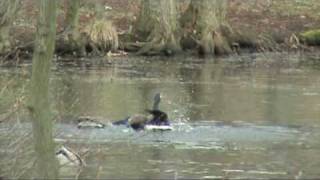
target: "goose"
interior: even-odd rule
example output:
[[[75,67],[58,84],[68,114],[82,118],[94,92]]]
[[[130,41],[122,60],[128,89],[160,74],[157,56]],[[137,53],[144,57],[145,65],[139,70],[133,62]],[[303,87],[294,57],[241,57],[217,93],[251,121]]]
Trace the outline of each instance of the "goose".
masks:
[[[60,165],[64,165],[79,166],[85,166],[85,162],[84,161],[79,155],[69,148],[65,147],[66,146],[61,146],[56,153],[56,157],[58,160]]]
[[[147,129],[161,129],[161,127],[165,127],[164,130],[171,130],[170,125],[167,114],[159,109],[159,104],[161,100],[160,95],[160,93],[158,93],[154,96],[154,100],[153,109],[151,110],[146,110],[146,111],[149,115],[140,114],[136,114],[126,118],[124,120],[120,120],[112,123],[114,125],[125,125],[132,128],[137,131]]]
[[[161,99],[160,93],[157,93],[154,97],[154,102],[152,108],[152,110],[147,110],[145,111],[149,114],[148,115],[142,114],[136,114],[128,117],[122,120],[116,121],[111,124],[113,125],[125,125],[132,128],[137,131],[145,129],[160,130],[172,130],[168,119],[168,115],[164,112],[160,110],[159,111],[159,106]],[[105,128],[105,124],[100,122],[97,118],[95,118],[88,116],[81,116],[77,119],[78,127],[79,129],[84,128]]]
[[[149,113],[153,115],[153,117],[149,120],[146,123],[144,128],[147,130],[161,130],[159,131],[173,130],[173,127],[172,127],[168,118],[168,116],[165,112],[158,110],[148,110]]]
[[[95,128],[99,129],[101,128],[105,128],[106,125],[98,120],[98,118],[96,118],[88,116],[81,116],[77,118],[77,126],[79,129],[90,128]],[[141,129],[142,127],[143,126],[140,127],[141,124],[145,124],[145,122],[149,120],[145,115],[139,114],[137,114],[130,117],[128,117],[123,120],[118,121],[111,123],[114,125],[125,125],[132,124],[132,127],[135,129]],[[153,108],[154,110],[159,109],[159,104],[161,100],[160,93],[157,93],[154,97],[154,101]]]
[[[106,125],[105,124],[100,122],[97,118],[95,118],[88,116],[80,116],[79,118],[78,116],[77,123],[78,123],[77,126],[79,129],[84,128],[105,128]]]

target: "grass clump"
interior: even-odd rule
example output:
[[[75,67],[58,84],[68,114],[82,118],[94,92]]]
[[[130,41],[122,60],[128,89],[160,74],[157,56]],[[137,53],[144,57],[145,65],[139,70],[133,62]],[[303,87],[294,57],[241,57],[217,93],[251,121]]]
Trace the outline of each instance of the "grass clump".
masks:
[[[303,41],[309,45],[320,45],[320,29],[316,29],[318,30],[311,30],[304,32],[300,34],[301,36]]]
[[[96,20],[89,26],[85,29],[85,31],[88,36],[91,46],[93,46],[95,50],[97,50],[100,52],[116,51],[118,49],[119,45],[118,35],[116,29],[113,25],[111,21],[100,20]]]

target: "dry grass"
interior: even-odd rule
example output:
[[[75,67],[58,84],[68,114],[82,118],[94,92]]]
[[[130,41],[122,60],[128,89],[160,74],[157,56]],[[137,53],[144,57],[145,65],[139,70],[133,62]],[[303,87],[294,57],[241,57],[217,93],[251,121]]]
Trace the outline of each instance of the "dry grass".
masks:
[[[89,37],[89,39],[93,46],[97,48],[98,50],[106,52],[110,51],[115,51],[119,48],[118,35],[116,29],[113,25],[111,21],[99,20],[95,20],[97,21],[93,21],[92,25],[88,26],[85,30]]]

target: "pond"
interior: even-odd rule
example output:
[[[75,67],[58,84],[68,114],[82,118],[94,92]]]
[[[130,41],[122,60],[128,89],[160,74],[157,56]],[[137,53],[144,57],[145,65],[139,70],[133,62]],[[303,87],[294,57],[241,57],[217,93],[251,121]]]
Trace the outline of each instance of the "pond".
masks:
[[[53,62],[50,83],[50,99],[52,112],[55,117],[55,140],[58,145],[65,145],[84,155],[86,165],[80,172],[68,167],[60,167],[60,177],[98,178],[165,179],[195,178],[200,179],[231,178],[259,178],[276,179],[280,178],[293,179],[319,178],[320,150],[320,71],[316,66],[302,65],[301,62],[310,58],[297,54],[275,54],[255,54],[207,59],[198,59],[193,57],[161,58],[130,57],[111,60],[101,59],[57,62]],[[136,113],[143,113],[145,109],[151,108],[153,97],[157,92],[161,93],[160,109],[167,112],[174,128],[174,131],[160,132],[145,131],[137,132],[125,127],[114,127],[109,123]],[[30,79],[31,63],[27,63],[14,67],[0,67],[0,86],[4,87],[1,93],[0,104],[0,112],[4,112],[10,101],[26,91]],[[31,131],[31,125],[26,113],[20,112],[11,119],[14,123],[1,122],[0,132],[2,136],[12,130],[13,123],[16,137]],[[103,129],[78,129],[73,118],[82,115],[98,117],[108,125]],[[5,143],[1,143],[0,159],[4,160],[7,153]],[[10,138],[16,138],[13,134]]]

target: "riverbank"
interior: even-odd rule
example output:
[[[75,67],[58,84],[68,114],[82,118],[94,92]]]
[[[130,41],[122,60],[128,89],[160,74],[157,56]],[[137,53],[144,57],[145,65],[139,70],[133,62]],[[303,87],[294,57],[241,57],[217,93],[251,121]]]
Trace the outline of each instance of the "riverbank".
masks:
[[[310,51],[314,52],[320,49],[316,46],[310,46],[302,41],[299,36],[304,31],[320,28],[320,16],[317,11],[320,7],[320,3],[314,0],[306,1],[294,1],[290,0],[274,1],[252,1],[230,0],[228,6],[227,19],[232,29],[237,36],[232,44],[233,46],[233,53],[238,54],[245,53],[273,51],[279,52],[288,51]],[[112,53],[108,51],[101,54],[92,53],[92,50],[86,49],[84,54],[77,53],[64,42],[66,30],[66,6],[61,5],[58,12],[56,51],[56,55],[60,57],[88,57],[101,56],[105,57],[126,56],[127,52],[122,52],[128,50],[125,44],[134,39],[131,33],[132,25],[134,24],[139,12],[139,1],[133,1],[123,0],[119,1],[111,0],[97,0],[104,5],[105,9],[106,19],[112,23],[119,37],[119,48]],[[27,59],[32,57],[33,45],[33,41],[35,36],[36,28],[37,11],[35,2],[31,0],[26,0],[22,5],[19,15],[11,31],[13,46],[10,52],[2,55],[2,60],[18,60],[22,58]],[[80,31],[85,31],[85,28],[89,23],[95,17],[95,13],[92,7],[82,4],[79,17],[80,23]],[[180,8],[181,12],[186,9],[186,3],[181,3]],[[197,54],[195,49],[193,54]]]

